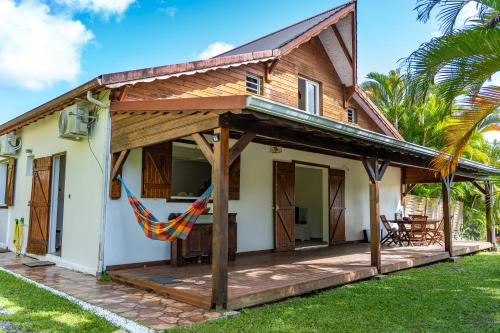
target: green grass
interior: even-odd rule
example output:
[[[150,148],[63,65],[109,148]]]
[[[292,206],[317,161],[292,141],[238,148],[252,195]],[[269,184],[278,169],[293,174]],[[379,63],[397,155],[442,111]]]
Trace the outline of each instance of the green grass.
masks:
[[[370,280],[333,289],[311,296],[300,297],[258,308],[243,310],[239,316],[204,323],[168,332],[500,332],[500,254],[482,253],[473,256],[469,256],[456,263],[442,263],[392,274],[382,280]]]
[[[87,311],[65,299],[23,281],[11,275],[4,272],[0,272],[0,310],[6,310],[14,314],[4,315],[0,314],[0,333],[7,323],[18,332],[112,332],[118,329],[107,321]]]

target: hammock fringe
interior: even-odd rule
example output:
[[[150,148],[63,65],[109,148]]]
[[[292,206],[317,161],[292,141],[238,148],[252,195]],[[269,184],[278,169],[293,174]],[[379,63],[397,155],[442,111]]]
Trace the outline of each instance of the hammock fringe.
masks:
[[[199,217],[205,210],[207,206],[213,190],[213,185],[211,185],[193,204],[188,210],[181,215],[173,219],[166,222],[161,222],[138,200],[128,188],[121,177],[120,175],[117,178],[123,186],[127,195],[129,203],[133,209],[137,221],[143,230],[146,237],[154,240],[171,241],[178,239],[185,239],[189,234],[194,224]]]

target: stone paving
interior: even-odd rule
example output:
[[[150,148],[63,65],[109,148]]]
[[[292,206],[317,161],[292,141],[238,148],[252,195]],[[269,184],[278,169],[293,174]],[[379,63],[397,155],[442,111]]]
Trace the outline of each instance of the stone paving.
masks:
[[[37,260],[26,257],[17,257],[12,253],[0,253],[0,266],[6,269],[22,275],[30,279],[63,292],[86,302],[113,312],[123,317],[137,322],[152,329],[161,330],[221,317],[222,313],[207,310],[133,287],[113,282],[99,282],[95,276],[90,275],[55,266],[29,268],[21,263],[30,262]]]

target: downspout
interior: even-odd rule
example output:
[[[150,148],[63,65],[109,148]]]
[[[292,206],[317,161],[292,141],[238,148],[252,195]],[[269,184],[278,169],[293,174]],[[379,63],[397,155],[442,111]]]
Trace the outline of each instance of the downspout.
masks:
[[[91,91],[87,91],[87,100],[91,103],[100,107],[104,108],[106,113],[105,117],[106,121],[105,132],[105,144],[103,166],[103,179],[102,198],[103,196],[101,211],[100,235],[99,242],[98,267],[97,275],[98,274],[104,271],[104,255],[105,237],[107,214],[108,195],[109,187],[109,157],[108,153],[110,148],[110,105],[99,100],[94,98]]]

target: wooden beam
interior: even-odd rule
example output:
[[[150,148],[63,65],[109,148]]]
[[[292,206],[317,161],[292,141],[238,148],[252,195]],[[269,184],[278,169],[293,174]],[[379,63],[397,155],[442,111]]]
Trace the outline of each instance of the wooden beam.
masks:
[[[164,99],[154,100],[130,101],[115,101],[111,102],[111,112],[158,112],[181,111],[199,110],[202,111],[222,111],[242,109],[246,107],[246,95],[236,95],[232,96],[201,97],[191,98]]]
[[[352,38],[351,36],[352,48],[352,55],[353,63],[352,61],[353,73],[353,86],[357,86],[357,2],[355,2],[354,5],[355,6],[354,11],[351,15],[352,19],[351,32]]]
[[[214,163],[212,169],[212,182],[214,186],[213,199],[213,208],[212,273],[212,307],[216,309],[222,309],[227,307],[228,287],[228,217],[229,171],[229,132],[228,128],[223,127],[215,130],[215,135],[218,135],[218,140],[214,144]]]
[[[239,139],[231,148],[230,150],[230,154],[229,165],[232,165],[235,160],[239,157],[241,153],[254,138],[255,138],[256,134],[251,132],[245,132]]]
[[[362,162],[370,179],[369,191],[370,205],[370,229],[371,241],[370,239],[371,247],[371,266],[375,266],[380,274],[382,268],[381,265],[380,222],[379,223],[380,213],[379,195],[380,193],[380,183],[390,162],[388,161],[382,161],[380,165],[378,158],[369,159],[363,155]]]
[[[494,203],[493,184],[489,181],[484,181],[485,197],[485,203],[486,223],[487,241],[494,245],[496,244],[495,225],[492,208]]]
[[[444,234],[445,242],[445,251],[452,257],[452,224],[450,212],[450,191],[453,178],[453,175],[449,175],[442,178],[442,189],[443,211]]]
[[[361,160],[362,160],[362,163],[366,171],[371,182],[373,183],[377,181],[375,172],[373,167],[369,161],[367,157],[363,156]]]
[[[349,100],[350,100],[355,92],[355,86],[351,86],[347,87],[344,85],[343,86],[343,107],[346,108],[347,108]]]
[[[482,187],[478,182],[474,180],[474,181],[470,182],[484,195],[487,195],[487,188],[485,183],[485,187]]]
[[[332,25],[332,28],[338,41],[345,56],[351,66],[352,70],[353,68],[353,61],[352,57],[349,52],[341,35],[339,31],[336,26],[337,25]]]
[[[205,138],[204,136],[199,133],[195,133],[191,135],[191,136],[196,143],[200,150],[203,154],[209,163],[213,166],[214,158],[214,154],[212,148]]]
[[[380,227],[379,218],[380,214],[379,197],[379,181],[375,181],[370,183],[369,187],[370,193],[369,197],[370,199],[370,232],[371,238],[370,242],[371,254],[371,266],[375,266],[380,274],[381,270],[381,255],[380,232]]]
[[[120,152],[118,157],[114,165],[113,166],[111,174],[111,179],[114,180],[117,176],[119,171],[122,167],[129,153],[129,150],[125,150]]]
[[[120,199],[121,195],[121,190],[122,186],[120,181],[116,179],[117,175],[121,175],[123,165],[128,157],[129,150],[116,153],[112,153],[112,167],[110,175],[109,192],[109,198],[115,200]]]

